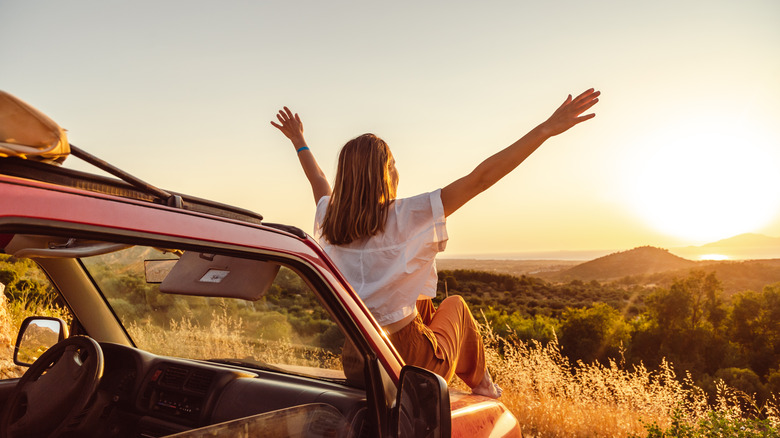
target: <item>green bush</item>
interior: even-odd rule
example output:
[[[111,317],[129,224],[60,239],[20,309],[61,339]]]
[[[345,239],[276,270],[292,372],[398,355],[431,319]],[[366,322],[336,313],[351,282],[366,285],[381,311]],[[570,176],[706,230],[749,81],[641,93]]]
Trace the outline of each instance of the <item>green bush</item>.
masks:
[[[756,399],[759,404],[763,404],[768,399],[769,395],[767,388],[761,381],[760,377],[753,371],[749,369],[733,367],[716,371],[715,377],[724,381],[727,385],[736,389]]]
[[[780,437],[780,433],[768,420],[737,418],[732,418],[720,411],[711,410],[704,419],[700,420],[697,424],[690,424],[683,420],[680,411],[675,411],[672,418],[672,425],[667,429],[662,429],[655,423],[645,425],[647,432],[646,438],[771,438]],[[638,438],[638,435],[630,435],[631,438]]]

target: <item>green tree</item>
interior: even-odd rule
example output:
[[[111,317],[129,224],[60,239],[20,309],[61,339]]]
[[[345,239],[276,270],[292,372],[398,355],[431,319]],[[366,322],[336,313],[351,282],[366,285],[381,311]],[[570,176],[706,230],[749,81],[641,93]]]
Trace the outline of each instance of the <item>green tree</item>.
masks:
[[[723,316],[718,310],[721,306],[720,295],[722,291],[722,285],[713,272],[706,275],[704,271],[696,270],[690,273],[688,277],[682,280],[678,280],[673,283],[672,289],[678,288],[690,295],[691,301],[690,328],[694,329],[702,324],[705,318],[711,323],[714,319],[719,323]]]
[[[692,371],[693,375],[711,374],[726,366],[732,366],[736,363],[734,351],[720,329],[723,325],[727,313],[722,301],[722,285],[713,273],[707,274],[702,271],[691,271],[687,278],[675,279],[669,289],[658,289],[646,299],[645,325],[637,326],[632,339],[632,362],[642,361],[651,366],[658,363],[663,356],[678,367]]]
[[[562,352],[572,360],[581,360],[586,363],[590,363],[596,360],[606,364],[609,358],[618,358],[622,348],[630,343],[629,328],[622,316],[617,310],[603,303],[599,303],[590,308],[578,309],[567,308],[564,312],[561,324],[561,331],[560,344],[562,348]]]
[[[765,287],[760,294],[749,290],[734,297],[732,311],[729,318],[729,332],[731,339],[739,345],[751,368],[761,376],[767,376],[770,368],[780,362],[780,283]]]
[[[0,283],[8,287],[9,287],[17,282],[19,278],[17,271],[9,267],[0,268]]]
[[[457,280],[454,276],[447,276],[444,281],[445,281],[445,291],[453,291],[458,290],[460,289],[459,284]]]
[[[669,290],[659,289],[648,297],[647,303],[648,311],[652,320],[656,321],[659,327],[668,332],[678,332],[686,329],[692,330],[709,324],[708,328],[719,329],[726,315],[721,298],[723,287],[713,271],[707,275],[704,271],[694,270],[684,279],[675,279]]]
[[[673,287],[668,290],[664,289],[659,289],[648,297],[647,302],[647,310],[651,321],[655,322],[662,332],[678,332],[688,327],[688,319],[692,312],[693,299],[685,287]]]

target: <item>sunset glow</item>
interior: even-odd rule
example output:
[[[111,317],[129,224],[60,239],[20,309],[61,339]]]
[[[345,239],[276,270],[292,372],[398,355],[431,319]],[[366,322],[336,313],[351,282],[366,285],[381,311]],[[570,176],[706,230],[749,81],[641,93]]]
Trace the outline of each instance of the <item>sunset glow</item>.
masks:
[[[704,254],[699,257],[700,260],[709,260],[718,261],[729,260],[730,258],[729,256],[721,254]]]
[[[270,222],[291,224],[311,234],[314,211],[311,190],[286,139],[268,123],[283,105],[302,116],[308,143],[328,178],[333,181],[339,151],[346,141],[368,131],[387,140],[401,174],[398,196],[406,197],[441,188],[471,172],[481,161],[512,143],[548,117],[566,97],[592,87],[602,91],[595,118],[547,141],[521,166],[447,219],[447,254],[543,253],[574,250],[624,250],[639,246],[677,247],[696,246],[748,232],[780,237],[780,25],[780,4],[777,0],[688,2],[662,0],[650,2],[574,1],[528,3],[497,0],[478,2],[365,2],[351,1],[248,2],[188,0],[77,3],[52,1],[3,0],[0,4],[0,40],[19,43],[0,45],[1,59],[14,60],[2,69],[0,88],[34,105],[63,126],[73,144],[162,188],[258,211]],[[92,172],[92,167],[72,157],[64,166]],[[75,31],[61,32],[62,22]]]
[[[767,136],[762,135],[760,128],[724,119],[717,123],[712,123],[712,118],[697,120],[683,119],[659,128],[654,136],[644,139],[636,172],[629,187],[632,206],[639,216],[650,225],[660,231],[696,242],[705,242],[725,238],[759,229],[778,217],[780,174],[776,166],[780,157]]]

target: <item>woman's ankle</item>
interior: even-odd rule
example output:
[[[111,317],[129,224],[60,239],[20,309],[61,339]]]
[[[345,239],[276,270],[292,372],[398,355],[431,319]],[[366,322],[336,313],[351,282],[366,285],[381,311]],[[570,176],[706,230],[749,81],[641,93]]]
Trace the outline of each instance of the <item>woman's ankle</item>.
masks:
[[[498,398],[502,395],[503,389],[492,381],[492,379],[487,369],[486,368],[485,374],[481,382],[476,386],[472,388],[472,393],[492,398]]]

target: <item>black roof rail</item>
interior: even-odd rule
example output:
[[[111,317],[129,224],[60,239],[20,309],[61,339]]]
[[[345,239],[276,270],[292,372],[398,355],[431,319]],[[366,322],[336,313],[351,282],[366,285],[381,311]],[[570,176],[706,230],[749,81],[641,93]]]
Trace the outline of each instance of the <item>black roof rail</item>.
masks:
[[[306,239],[307,235],[304,231],[297,227],[290,225],[275,223],[264,222],[263,225],[290,233],[302,239]]]
[[[71,154],[125,181],[139,189],[150,193],[163,200],[166,205],[179,208],[182,208],[182,201],[181,196],[172,194],[149,184],[95,156],[69,143]]]
[[[46,163],[14,157],[0,157],[0,173],[7,175],[39,181],[137,200],[141,200],[174,207],[257,224],[262,224],[263,216],[259,213],[225,204],[159,189],[71,145],[72,154],[119,178],[119,180]]]

